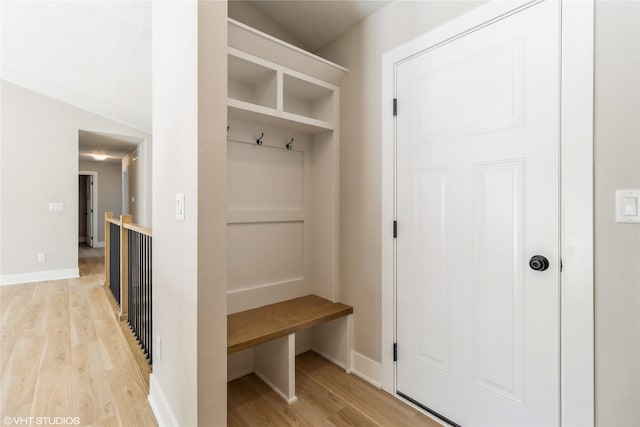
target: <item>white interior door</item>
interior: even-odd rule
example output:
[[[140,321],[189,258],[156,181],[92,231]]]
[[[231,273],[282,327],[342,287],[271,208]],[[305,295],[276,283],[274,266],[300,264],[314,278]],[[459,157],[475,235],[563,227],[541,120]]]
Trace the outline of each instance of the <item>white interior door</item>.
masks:
[[[559,92],[560,2],[544,1],[404,61],[396,67],[397,125],[396,205],[398,225],[397,250],[397,391],[453,422],[466,426],[553,426],[559,423],[559,293],[560,289],[559,230]],[[528,265],[534,255],[545,256],[550,266],[544,271],[535,270]]]
[[[86,193],[87,197],[86,204],[86,212],[87,210],[86,219],[87,223],[86,227],[87,233],[86,244],[91,247],[94,247],[94,241],[93,218],[94,213],[93,210],[93,175],[87,175],[86,184]]]

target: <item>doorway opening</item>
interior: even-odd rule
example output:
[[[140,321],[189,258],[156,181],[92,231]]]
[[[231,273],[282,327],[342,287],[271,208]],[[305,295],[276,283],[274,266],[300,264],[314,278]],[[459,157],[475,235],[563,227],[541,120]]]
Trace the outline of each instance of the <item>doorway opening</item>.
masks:
[[[83,256],[87,249],[100,246],[98,239],[98,219],[97,215],[98,209],[98,171],[84,171],[80,170],[78,174],[78,231],[79,257]]]
[[[147,224],[145,216],[147,199],[146,164],[137,166],[140,151],[146,153],[143,139],[136,136],[120,135],[88,130],[78,130],[78,163],[79,174],[78,193],[78,227],[79,259],[90,257],[104,257],[105,237],[105,212],[112,212],[115,218],[120,218],[121,214],[135,214],[135,221],[144,225]],[[137,181],[131,185],[132,179]],[[100,183],[98,187],[98,175]]]

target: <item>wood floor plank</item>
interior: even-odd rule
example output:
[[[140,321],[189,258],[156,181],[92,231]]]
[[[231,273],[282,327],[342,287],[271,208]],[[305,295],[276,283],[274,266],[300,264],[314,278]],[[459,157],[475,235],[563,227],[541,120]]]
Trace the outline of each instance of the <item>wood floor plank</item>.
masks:
[[[385,425],[402,426],[439,426],[433,420],[425,416],[415,418],[416,411],[389,395],[383,392],[380,398],[378,394],[379,390],[357,377],[345,375],[342,369],[331,363],[325,363],[321,357],[314,353],[309,352],[297,357],[296,363],[300,370],[313,378],[322,385],[348,401],[361,412]]]
[[[85,300],[85,304],[77,304],[70,308],[71,328],[71,345],[77,345],[82,343],[96,341],[97,337],[90,307],[86,299],[86,292],[84,296]]]
[[[26,405],[32,403],[39,368],[46,341],[45,337],[40,336],[29,338],[19,338],[16,342],[9,357],[7,364],[3,370],[0,381],[0,407],[4,408],[8,410]]]
[[[80,416],[83,423],[94,424],[117,416],[109,382],[103,367],[102,357],[99,344],[96,340],[72,347],[72,374],[71,379],[73,387],[73,412],[76,416]]]
[[[20,338],[33,337],[38,336],[42,332],[44,327],[42,323],[44,319],[43,313],[46,312],[48,303],[47,299],[49,292],[48,288],[44,286],[36,287],[29,300],[25,301],[26,307],[21,313],[20,317],[18,319],[18,323],[20,326]]]
[[[87,426],[88,427],[122,427],[116,415],[108,419],[99,421]]]
[[[296,371],[296,393],[298,400],[295,405],[296,409],[304,414],[306,418],[313,420],[316,425],[323,423],[338,412],[348,406],[348,402],[329,390],[323,387],[310,377],[299,371]]]
[[[276,410],[278,409],[262,397],[272,391],[260,381],[256,381],[257,377],[252,374],[253,378],[244,377],[235,381],[233,397],[229,396],[231,406],[235,408],[239,417],[246,423],[252,426],[287,426],[296,425],[291,423]]]
[[[60,370],[65,368],[71,366],[71,338],[69,320],[65,322],[59,321],[52,322],[48,327],[48,331],[45,336],[46,344],[40,368],[44,372],[51,370]]]
[[[147,399],[147,388],[138,370],[121,329],[112,312],[103,289],[103,265],[102,250],[86,249],[82,252],[92,256],[79,259],[81,278],[0,287],[0,406],[0,415],[14,417],[80,417],[80,425],[110,427],[148,426],[153,427],[157,425]]]
[[[388,394],[352,375],[348,375],[340,368],[312,352],[308,352],[296,358],[296,388],[297,402],[289,405],[256,376],[251,374],[228,383],[228,426],[255,426],[302,425],[321,426],[330,425],[338,427],[345,426],[420,426],[439,427],[439,424]]]
[[[67,417],[74,413],[72,404],[71,369],[70,365],[59,369],[50,369],[38,373],[31,411],[31,416],[36,417]]]
[[[112,395],[115,403],[118,417],[122,425],[134,427],[153,427],[157,426],[156,420],[148,403],[146,389],[138,375],[136,369],[131,363],[127,366],[119,367],[107,373]]]
[[[351,426],[362,427],[378,427],[381,425],[374,422],[352,407],[347,406],[329,417],[328,420],[331,424],[337,427],[347,427]]]

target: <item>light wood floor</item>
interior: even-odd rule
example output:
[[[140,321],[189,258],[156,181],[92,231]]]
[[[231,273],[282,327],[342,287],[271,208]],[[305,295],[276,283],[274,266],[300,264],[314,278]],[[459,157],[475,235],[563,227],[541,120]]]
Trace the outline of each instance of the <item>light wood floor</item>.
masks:
[[[0,287],[0,423],[4,423],[4,417],[79,417],[81,426],[157,426],[156,421],[147,400],[146,388],[103,290],[103,251],[84,247],[80,251],[80,278]]]
[[[312,352],[308,352],[296,357],[296,394],[299,400],[290,406],[253,374],[232,381],[228,385],[228,426],[356,426],[360,427],[375,426],[395,427],[410,426],[424,426],[435,427],[441,425],[419,413],[393,397],[353,375],[348,375],[340,368]]]

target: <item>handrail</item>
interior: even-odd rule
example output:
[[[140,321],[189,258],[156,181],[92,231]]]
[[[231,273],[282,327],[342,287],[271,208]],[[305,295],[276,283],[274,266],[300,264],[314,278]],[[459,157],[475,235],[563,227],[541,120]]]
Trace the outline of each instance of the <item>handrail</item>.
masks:
[[[152,236],[152,228],[143,226],[139,224],[133,223],[126,223],[125,221],[124,226],[119,218],[115,218],[105,217],[105,221],[125,228],[126,229],[132,230],[147,236]]]
[[[152,229],[149,227],[145,227],[138,224],[132,223],[125,223],[123,228],[138,232],[139,233],[148,236],[152,236]]]
[[[107,217],[105,219],[106,222],[112,223],[116,225],[121,226],[121,222],[119,218]]]
[[[127,321],[149,364],[152,364],[152,320],[151,316],[152,274],[151,251],[152,229],[132,222],[132,215],[122,215],[118,218],[114,218],[113,212],[105,212],[105,287],[115,299],[114,310],[116,317],[119,321]]]

